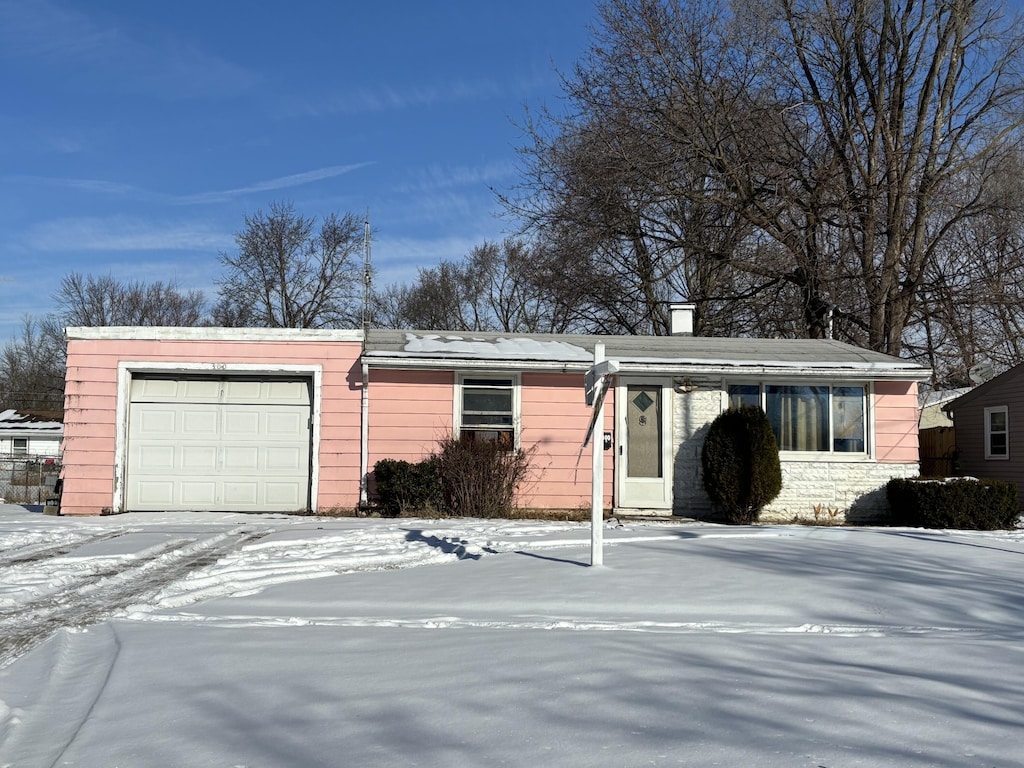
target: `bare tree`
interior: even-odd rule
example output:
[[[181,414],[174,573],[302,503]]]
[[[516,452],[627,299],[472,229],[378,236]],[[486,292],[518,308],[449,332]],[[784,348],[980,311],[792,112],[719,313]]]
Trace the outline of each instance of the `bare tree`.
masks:
[[[927,361],[934,371],[934,382],[937,387],[971,385],[971,368],[990,365],[994,370],[1003,370],[1024,360],[1024,193],[1019,184],[1023,158],[1011,152],[1000,163],[987,190],[986,213],[961,221],[951,229],[942,249],[928,266],[914,324],[906,339],[906,351]]]
[[[415,281],[410,285],[391,285],[374,296],[374,322],[379,327],[395,327],[479,331],[500,331],[520,333],[571,331],[570,320],[560,307],[548,282],[546,273],[537,268],[537,249],[523,240],[509,239],[501,243],[486,242],[476,247],[461,261],[443,261],[433,268],[421,268]]]
[[[66,357],[62,335],[51,326],[26,316],[19,337],[8,342],[0,352],[0,408],[12,408],[25,412],[37,412],[58,414],[63,412],[64,375]]]
[[[746,332],[762,331],[764,321],[800,336],[823,336],[834,318],[838,336],[897,355],[921,318],[926,277],[958,225],[991,209],[988,189],[999,155],[1021,138],[1024,110],[1021,70],[1022,30],[986,0],[892,0],[797,3],[793,0],[606,0],[591,53],[564,82],[569,109],[528,124],[524,185],[505,203],[531,228],[561,245],[576,273],[553,263],[552,274],[570,275],[581,301],[628,332],[660,330],[662,301],[678,296],[698,301],[705,333],[727,328],[730,308],[753,323]]]
[[[219,255],[225,272],[219,283],[219,299],[213,311],[214,321],[227,325],[253,325],[266,327],[319,328],[357,327],[360,321],[361,265],[357,256],[363,244],[363,222],[353,214],[328,214],[317,228],[315,219],[297,214],[291,204],[273,203],[268,214],[259,211],[245,218],[245,228],[236,234],[237,253]]]
[[[64,328],[70,326],[149,325],[195,326],[206,322],[205,299],[201,291],[180,291],[173,282],[119,281],[111,275],[100,277],[71,272],[62,278],[60,286],[53,298],[58,311],[39,318],[25,318],[20,336],[10,341],[0,353],[0,406],[16,407],[62,413],[66,357]]]
[[[119,281],[111,275],[100,277],[71,273],[62,278],[60,287],[53,298],[57,306],[56,319],[65,326],[196,326],[206,321],[205,295],[199,290],[180,291],[174,282]]]

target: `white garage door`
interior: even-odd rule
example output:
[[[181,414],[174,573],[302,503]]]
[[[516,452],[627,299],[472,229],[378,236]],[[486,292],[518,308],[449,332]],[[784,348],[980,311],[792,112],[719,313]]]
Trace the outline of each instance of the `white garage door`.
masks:
[[[311,404],[309,380],[296,379],[135,376],[132,382],[129,411],[126,504],[127,510],[295,511],[308,509],[310,496]]]

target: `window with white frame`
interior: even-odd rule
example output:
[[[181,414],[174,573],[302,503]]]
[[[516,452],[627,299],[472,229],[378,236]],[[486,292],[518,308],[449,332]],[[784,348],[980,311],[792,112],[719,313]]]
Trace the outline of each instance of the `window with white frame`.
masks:
[[[756,405],[762,408],[767,414],[781,451],[850,454],[862,454],[867,452],[867,393],[864,385],[836,384],[759,384],[733,384],[728,386],[729,406]]]
[[[12,443],[12,453],[15,455],[27,455],[28,451],[28,438],[13,438]]]
[[[985,444],[985,458],[996,460],[1009,460],[1008,441],[1008,406],[997,406],[984,408]]]
[[[462,439],[495,441],[511,450],[516,446],[516,425],[519,421],[518,414],[517,381],[515,376],[493,376],[465,375],[460,378],[457,400],[457,421],[459,434]]]

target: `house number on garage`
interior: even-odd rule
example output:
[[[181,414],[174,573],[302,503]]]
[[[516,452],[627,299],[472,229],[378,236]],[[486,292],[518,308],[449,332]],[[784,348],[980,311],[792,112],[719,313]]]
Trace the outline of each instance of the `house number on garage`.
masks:
[[[224,363],[212,363],[212,370],[226,370],[228,364]]]

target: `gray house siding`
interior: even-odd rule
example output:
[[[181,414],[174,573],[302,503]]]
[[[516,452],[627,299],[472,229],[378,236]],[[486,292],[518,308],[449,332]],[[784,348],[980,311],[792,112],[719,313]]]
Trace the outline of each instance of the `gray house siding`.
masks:
[[[981,385],[954,401],[949,408],[953,415],[959,471],[960,475],[1009,481],[1017,483],[1019,496],[1024,502],[1024,365],[1020,365]],[[986,408],[1006,407],[1008,458],[986,458]]]

